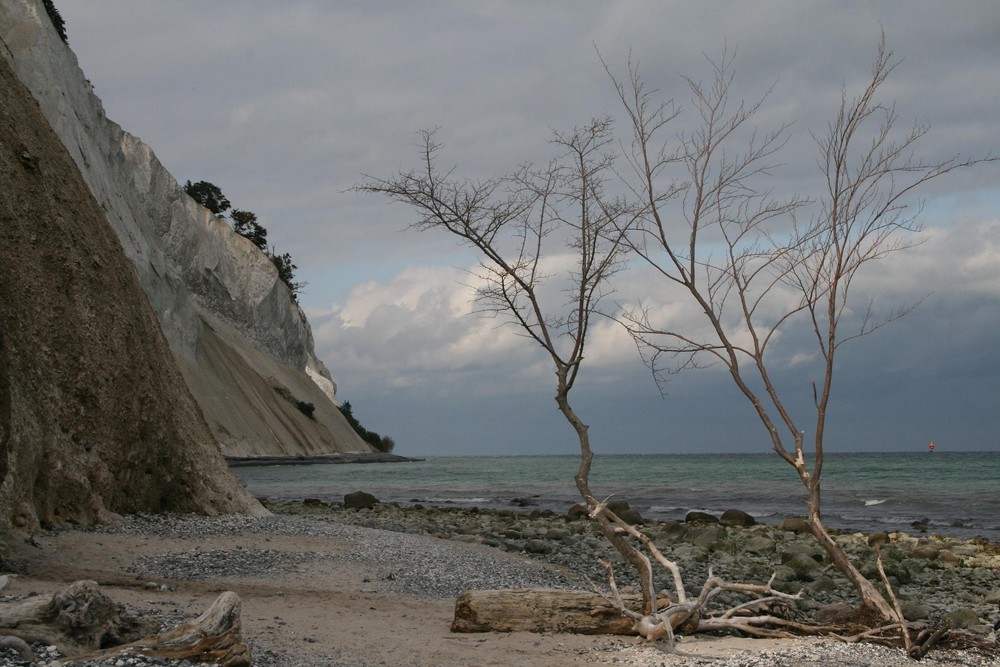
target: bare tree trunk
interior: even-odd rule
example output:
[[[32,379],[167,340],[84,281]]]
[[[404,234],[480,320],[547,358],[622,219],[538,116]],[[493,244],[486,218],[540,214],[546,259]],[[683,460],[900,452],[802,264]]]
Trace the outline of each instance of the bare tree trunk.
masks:
[[[617,529],[607,515],[611,512],[604,507],[604,511],[594,516],[597,525],[602,534],[635,570],[638,576],[642,598],[642,613],[647,616],[655,610],[656,593],[654,587],[651,564],[648,558],[633,545],[629,543],[626,536]],[[557,393],[556,400],[560,410],[573,427],[578,436],[581,452],[581,462],[575,477],[575,483],[584,501],[592,511],[599,505],[589,486],[589,473],[593,454],[589,444],[589,427],[580,420],[568,402],[567,393],[562,386],[562,378],[560,378],[560,388]]]
[[[877,612],[886,619],[895,619],[895,614],[891,606],[879,590],[855,567],[841,547],[827,531],[820,517],[818,503],[809,502],[808,524],[810,531],[824,551],[830,556],[834,564],[855,586],[865,606]]]

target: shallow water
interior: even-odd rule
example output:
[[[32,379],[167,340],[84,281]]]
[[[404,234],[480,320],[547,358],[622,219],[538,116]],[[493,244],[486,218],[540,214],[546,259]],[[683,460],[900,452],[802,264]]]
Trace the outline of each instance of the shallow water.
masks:
[[[906,530],[913,534],[912,521],[927,523],[929,532],[966,537],[982,536],[1000,543],[1000,453],[986,452],[827,454],[823,471],[823,512],[828,527],[855,530]],[[314,497],[326,501],[340,501],[345,493],[364,489],[386,503],[514,508],[525,503],[564,512],[579,500],[573,481],[579,460],[574,456],[513,457],[439,457],[417,462],[385,464],[340,464],[297,466],[243,467],[233,469],[253,494],[282,501]],[[743,509],[765,524],[805,513],[805,490],[790,466],[773,454],[700,454],[696,455],[615,455],[595,457],[590,479],[592,489],[599,497],[614,495],[626,499],[645,516],[682,519],[693,508],[718,514],[729,508]]]

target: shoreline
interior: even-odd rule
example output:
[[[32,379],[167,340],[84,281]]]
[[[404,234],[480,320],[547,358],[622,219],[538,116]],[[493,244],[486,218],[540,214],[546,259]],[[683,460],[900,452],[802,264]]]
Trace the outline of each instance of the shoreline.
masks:
[[[77,579],[93,579],[114,600],[171,622],[201,614],[221,590],[233,590],[242,598],[243,639],[251,646],[255,667],[371,667],[375,665],[429,666],[483,664],[564,667],[587,665],[647,666],[817,664],[841,667],[887,667],[907,663],[900,650],[872,644],[849,644],[818,638],[767,640],[715,635],[685,636],[676,654],[632,637],[517,632],[464,634],[450,632],[457,592],[477,589],[536,587],[589,589],[582,576],[609,547],[592,532],[592,522],[533,512],[486,512],[401,509],[388,504],[360,510],[318,502],[272,505],[269,517],[157,515],[125,516],[119,525],[38,533],[33,544],[21,544],[21,564],[5,595],[24,596],[56,590]],[[670,556],[682,564],[686,584],[699,585],[708,565],[726,579],[766,579],[783,552],[803,545],[798,535],[764,526],[726,530],[739,549],[722,542],[701,547],[682,535],[674,539],[663,523],[651,527]],[[968,605],[968,595],[1000,594],[1000,562],[988,567],[972,563],[986,547],[954,539],[940,545],[960,557],[927,559],[910,588],[900,587],[910,601],[927,605],[939,617],[938,598],[953,606]],[[996,664],[997,655],[949,649],[932,652],[920,664],[930,667],[965,667]],[[809,599],[836,596],[837,587],[827,591],[832,574],[818,569],[812,582],[795,577],[788,583],[809,588]],[[981,626],[997,620],[995,601],[990,608],[975,604]],[[763,554],[753,551],[772,539],[778,547]],[[818,605],[804,603],[798,613],[815,615]],[[883,549],[904,548],[910,542],[899,538]],[[860,549],[867,549],[866,539],[847,536]]]
[[[373,452],[375,453],[343,453],[323,455],[311,455],[238,457],[228,456],[224,457],[229,467],[259,466],[263,467],[270,466],[332,464],[346,464],[357,463],[361,464],[376,463],[400,463],[424,461],[426,459],[406,457],[387,453]]]

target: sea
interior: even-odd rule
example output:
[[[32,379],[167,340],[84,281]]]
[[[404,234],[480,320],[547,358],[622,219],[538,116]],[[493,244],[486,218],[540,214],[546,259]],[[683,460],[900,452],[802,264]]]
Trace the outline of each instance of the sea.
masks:
[[[473,456],[465,457],[435,457],[409,462],[237,467],[233,469],[253,495],[279,501],[312,498],[338,503],[349,492],[366,491],[384,502],[424,506],[524,510],[534,508],[564,512],[580,501],[573,480],[580,459],[576,456]],[[898,453],[826,453],[822,476],[822,515],[828,528],[867,532],[901,530],[917,536],[921,531],[912,524],[925,525],[927,533],[966,538],[981,537],[1000,544],[1000,452],[940,452]],[[690,510],[699,510],[719,515],[730,507],[748,512],[761,523],[776,524],[788,516],[804,516],[806,493],[793,468],[775,454],[744,454],[595,455],[589,483],[596,496],[624,498],[645,517],[682,520]]]

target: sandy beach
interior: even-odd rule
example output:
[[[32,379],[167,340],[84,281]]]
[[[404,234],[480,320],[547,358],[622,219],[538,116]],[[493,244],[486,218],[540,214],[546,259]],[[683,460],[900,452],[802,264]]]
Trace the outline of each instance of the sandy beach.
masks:
[[[348,666],[517,665],[558,667],[564,665],[910,665],[899,650],[813,639],[775,640],[701,636],[682,640],[677,654],[630,637],[524,633],[457,634],[449,631],[455,605],[451,590],[505,576],[513,585],[572,585],[580,580],[571,572],[481,544],[374,529],[310,517],[278,516],[259,520],[244,517],[135,519],[116,531],[62,531],[35,535],[32,543],[19,544],[17,558],[7,563],[17,573],[5,591],[6,599],[53,592],[80,578],[97,581],[103,592],[117,602],[167,622],[188,619],[206,610],[221,591],[234,590],[241,597],[243,633],[257,666],[315,665]],[[920,664],[946,666],[1000,664],[978,654],[950,651],[933,654]]]

